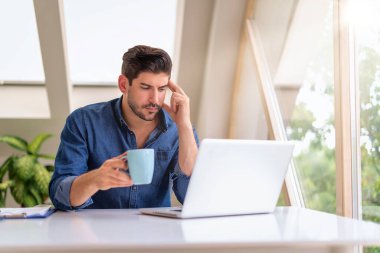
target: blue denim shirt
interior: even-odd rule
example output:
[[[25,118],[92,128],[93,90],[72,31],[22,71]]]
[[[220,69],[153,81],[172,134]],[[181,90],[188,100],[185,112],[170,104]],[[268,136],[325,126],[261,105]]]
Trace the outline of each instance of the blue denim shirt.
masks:
[[[70,204],[69,198],[71,185],[76,177],[101,166],[103,162],[124,152],[131,149],[137,149],[136,137],[128,127],[122,115],[121,106],[122,97],[108,102],[93,104],[76,110],[69,115],[61,135],[61,141],[55,161],[55,170],[49,186],[49,195],[56,208],[64,210],[83,208],[128,208],[161,207],[170,206],[170,189],[172,188],[178,200],[183,203],[189,182],[189,178],[181,172],[178,162],[178,150],[179,144],[177,127],[165,110],[159,112],[160,123],[150,135],[143,148],[151,148],[155,150],[155,162],[152,183],[148,185],[134,185],[130,187],[114,188],[104,191],[100,190],[79,207],[73,208]],[[194,134],[197,144],[198,138],[194,129]]]

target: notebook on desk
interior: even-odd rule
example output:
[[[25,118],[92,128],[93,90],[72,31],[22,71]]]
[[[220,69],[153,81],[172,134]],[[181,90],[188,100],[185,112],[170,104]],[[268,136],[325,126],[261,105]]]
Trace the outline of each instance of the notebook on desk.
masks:
[[[244,140],[218,139],[204,139],[201,143],[196,161],[189,184],[183,207],[149,208],[138,209],[143,214],[164,216],[174,218],[189,218],[247,214],[268,213],[273,211],[275,207],[280,194],[282,185],[291,159],[294,147],[294,142],[274,141]]]

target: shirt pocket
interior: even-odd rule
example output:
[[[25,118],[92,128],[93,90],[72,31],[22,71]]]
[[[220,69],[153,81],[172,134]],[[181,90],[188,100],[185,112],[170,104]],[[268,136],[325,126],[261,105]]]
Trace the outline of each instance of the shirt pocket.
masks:
[[[154,173],[152,181],[153,184],[157,185],[168,184],[169,180],[169,174],[170,170],[169,166],[175,151],[171,150],[156,150],[155,153],[155,164]]]

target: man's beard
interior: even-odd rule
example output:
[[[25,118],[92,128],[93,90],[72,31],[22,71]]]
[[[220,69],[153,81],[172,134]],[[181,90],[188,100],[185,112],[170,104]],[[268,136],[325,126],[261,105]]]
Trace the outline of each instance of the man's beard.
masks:
[[[127,101],[129,106],[135,115],[139,117],[141,119],[147,121],[152,121],[154,120],[156,115],[161,109],[161,108],[159,105],[151,103],[146,105],[144,105],[141,107],[142,109],[149,108],[157,108],[157,110],[156,112],[151,114],[153,116],[148,118],[142,113],[144,112],[140,111],[138,105],[134,103],[134,102],[128,95],[128,101]]]

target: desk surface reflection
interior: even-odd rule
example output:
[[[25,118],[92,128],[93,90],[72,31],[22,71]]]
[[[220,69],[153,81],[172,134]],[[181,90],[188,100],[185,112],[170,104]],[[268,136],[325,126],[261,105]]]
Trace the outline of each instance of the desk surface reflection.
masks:
[[[354,245],[380,245],[380,225],[372,223],[350,219],[312,210],[292,207],[279,207],[271,214],[250,215],[226,217],[205,218],[182,220],[142,215],[136,210],[84,210],[76,212],[58,212],[45,219],[5,220],[0,221],[0,252],[67,252],[73,250],[79,252],[126,252],[130,251],[149,252],[205,252],[253,252],[257,251],[266,252],[288,251],[287,248],[293,252],[304,252],[307,248],[308,252],[351,252]]]

